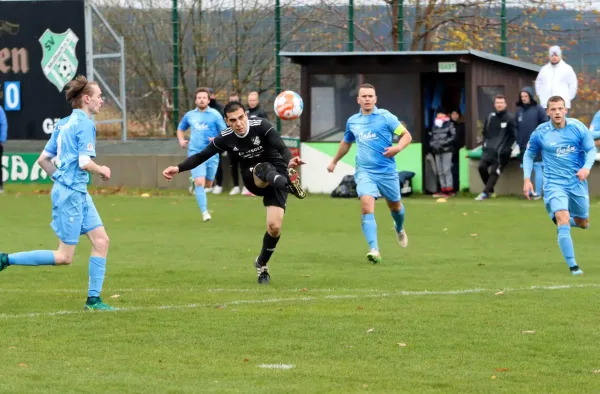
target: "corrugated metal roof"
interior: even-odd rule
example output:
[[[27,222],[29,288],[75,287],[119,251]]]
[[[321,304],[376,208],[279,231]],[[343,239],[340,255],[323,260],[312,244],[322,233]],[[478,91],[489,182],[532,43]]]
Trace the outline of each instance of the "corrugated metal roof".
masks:
[[[480,50],[469,50],[447,51],[369,51],[341,52],[294,52],[280,51],[279,55],[283,57],[340,57],[365,56],[446,56],[469,55],[499,63],[532,71],[539,72],[541,66],[481,51]]]

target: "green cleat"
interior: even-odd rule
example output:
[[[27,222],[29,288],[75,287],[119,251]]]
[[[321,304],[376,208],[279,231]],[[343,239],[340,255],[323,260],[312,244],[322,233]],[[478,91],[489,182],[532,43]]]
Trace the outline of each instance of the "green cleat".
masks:
[[[86,311],[113,311],[118,309],[113,307],[112,307],[104,303],[100,297],[88,297],[88,298],[84,307],[85,312]]]
[[[382,261],[381,256],[378,250],[376,249],[372,249],[367,255],[367,260],[375,264],[379,263]]]
[[[8,254],[0,252],[0,271],[4,270],[4,269],[10,265],[8,261]]]

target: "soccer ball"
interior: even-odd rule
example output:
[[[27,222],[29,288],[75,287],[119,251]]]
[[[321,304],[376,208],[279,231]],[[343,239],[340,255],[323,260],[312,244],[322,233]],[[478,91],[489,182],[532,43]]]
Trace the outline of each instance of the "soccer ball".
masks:
[[[274,102],[274,109],[275,113],[280,119],[285,120],[293,120],[299,118],[303,111],[303,101],[300,95],[292,91],[287,90],[280,93],[276,98]]]

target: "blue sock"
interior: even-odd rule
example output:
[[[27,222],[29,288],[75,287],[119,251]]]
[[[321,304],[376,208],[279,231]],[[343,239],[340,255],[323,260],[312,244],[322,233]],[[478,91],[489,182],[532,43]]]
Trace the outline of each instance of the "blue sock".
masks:
[[[573,267],[577,265],[575,261],[574,248],[570,232],[571,228],[570,225],[558,225],[558,243],[562,253],[569,267]]]
[[[373,214],[363,214],[362,217],[362,230],[365,237],[371,249],[378,249],[377,232],[377,225]]]
[[[8,255],[8,260],[10,265],[38,266],[41,265],[55,265],[55,260],[53,251],[47,250],[36,250],[34,251],[21,252]]]
[[[391,214],[394,220],[395,224],[395,228],[396,232],[400,232],[403,228],[403,226],[405,215],[405,209],[403,204],[401,210],[397,212],[391,211]]]
[[[101,292],[105,274],[106,268],[106,258],[91,256],[89,263],[89,284],[88,297],[99,297]]]
[[[535,191],[538,195],[542,195],[543,181],[543,168],[542,163],[534,163],[533,167],[534,169],[534,173]]]
[[[207,211],[207,199],[205,189],[203,186],[196,186],[195,188],[195,192],[198,205],[202,213],[203,213]]]

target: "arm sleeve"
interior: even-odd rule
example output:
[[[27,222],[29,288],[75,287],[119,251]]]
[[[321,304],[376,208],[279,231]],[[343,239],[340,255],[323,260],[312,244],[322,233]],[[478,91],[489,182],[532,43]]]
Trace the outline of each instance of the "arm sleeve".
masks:
[[[525,152],[523,158],[523,167],[524,179],[530,178],[533,168],[533,161],[535,157],[541,149],[541,145],[539,141],[537,132],[534,131],[531,136],[529,141]]]
[[[451,147],[455,145],[456,137],[456,130],[454,125],[451,121],[448,133],[448,138],[446,146],[449,147]]]
[[[581,129],[582,147],[586,151],[585,162],[583,168],[590,170],[595,162],[597,152],[592,134],[584,127],[586,126],[581,126],[582,131]]]
[[[58,153],[57,148],[57,140],[59,132],[55,129],[55,130],[51,135],[50,139],[49,140],[46,144],[43,152],[47,152],[49,156],[53,157],[57,156]]]
[[[578,82],[577,77],[572,67],[569,66],[568,75],[568,90],[571,101],[572,100],[576,97],[578,88]]]
[[[355,141],[355,137],[350,128],[350,123],[348,122],[347,121],[345,133],[344,134],[343,141],[350,144],[354,142]]]
[[[404,128],[398,119],[394,114],[388,112],[388,113],[385,114],[385,117],[390,133],[398,135],[400,135],[405,131],[400,131],[398,134],[396,130],[400,127],[401,125],[403,130]]]
[[[269,144],[275,149],[279,152],[285,162],[289,163],[292,158],[291,150],[286,146],[281,137],[275,130],[275,128],[271,125],[269,129],[265,132],[265,136]],[[270,125],[270,123],[263,121],[263,123],[266,123],[265,126]]]
[[[82,122],[81,128],[77,132],[77,147],[79,155],[85,155],[91,157],[96,157],[95,144],[95,137],[96,131],[95,127],[91,121]]]
[[[179,123],[178,128],[179,131],[186,131],[190,127],[188,119],[188,115],[186,114]]]
[[[217,147],[218,146],[214,143],[222,138],[218,135],[204,150],[189,157],[181,163],[177,165],[180,173],[195,168],[206,161],[213,156],[223,150]]]
[[[7,138],[7,134],[8,126],[6,115],[3,109],[1,107],[0,109],[0,143],[2,143],[6,142]]]

